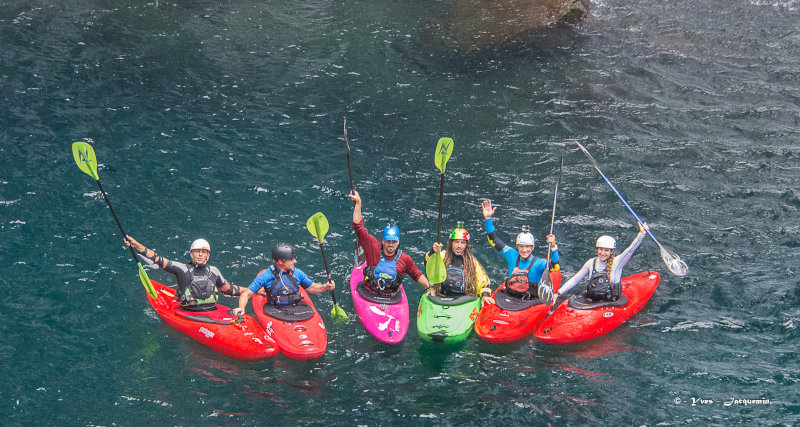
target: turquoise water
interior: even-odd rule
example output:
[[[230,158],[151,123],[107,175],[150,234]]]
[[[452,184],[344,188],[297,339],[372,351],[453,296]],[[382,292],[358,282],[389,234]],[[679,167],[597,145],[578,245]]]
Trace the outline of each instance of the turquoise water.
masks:
[[[123,4],[115,2],[7,2],[0,6],[0,250],[5,288],[0,356],[5,376],[0,392],[0,412],[6,425],[232,425],[573,424],[602,421],[618,424],[797,424],[799,419],[797,338],[800,182],[800,3],[793,1],[706,2],[593,2],[593,17],[575,27],[531,32],[485,49],[450,45],[436,24],[447,20],[452,2],[216,2]],[[624,245],[637,233],[633,218],[574,145],[580,141],[663,244],[683,257],[692,270],[684,279],[668,273],[650,239],[641,246],[625,271],[658,270],[663,279],[649,305],[630,322],[602,338],[571,346],[547,346],[530,339],[508,346],[489,345],[473,334],[460,346],[448,349],[423,344],[414,326],[402,344],[389,348],[372,339],[355,318],[347,286],[354,239],[342,123],[346,117],[357,188],[363,196],[367,227],[375,233],[392,217],[403,231],[402,248],[420,262],[436,236],[439,175],[432,157],[437,138],[451,136],[457,145],[446,170],[444,228],[463,220],[474,236],[474,250],[497,286],[505,265],[483,237],[479,201],[489,197],[499,206],[495,223],[507,242],[526,223],[539,239],[547,232],[560,155],[565,160],[555,225],[565,277],[574,273],[590,257],[596,236],[611,233]],[[203,236],[212,243],[212,261],[232,283],[247,285],[269,262],[269,247],[281,240],[298,245],[298,266],[321,281],[324,271],[316,242],[303,227],[308,216],[322,210],[331,223],[325,247],[341,305],[351,316],[347,324],[332,323],[328,295],[313,297],[329,329],[328,353],[321,359],[300,363],[281,356],[257,364],[235,361],[204,348],[164,324],[149,306],[119,233],[92,180],[74,165],[69,146],[80,139],[94,144],[101,180],[127,232],[168,258],[184,260],[190,240]],[[405,285],[414,311],[422,288],[407,279]],[[152,279],[170,282],[170,274],[150,270]]]

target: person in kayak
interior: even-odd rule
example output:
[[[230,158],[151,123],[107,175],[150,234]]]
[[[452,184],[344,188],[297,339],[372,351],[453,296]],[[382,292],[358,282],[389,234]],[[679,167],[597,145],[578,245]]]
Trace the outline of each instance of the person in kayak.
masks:
[[[348,195],[354,203],[352,226],[365,253],[367,266],[364,270],[365,282],[363,286],[369,291],[379,294],[394,294],[399,289],[404,275],[409,275],[427,290],[431,286],[426,276],[419,270],[410,256],[399,249],[399,240],[400,232],[398,227],[391,222],[382,230],[382,238],[380,242],[365,229],[362,213],[362,201],[358,191],[353,191]]]
[[[187,264],[169,260],[160,256],[152,249],[147,248],[130,236],[126,236],[124,240],[125,245],[131,247],[162,269],[176,276],[178,285],[175,297],[180,303],[180,308],[189,311],[207,311],[215,309],[218,296],[217,290],[228,296],[240,296],[241,288],[226,281],[217,268],[207,264],[210,257],[210,243],[204,239],[197,239],[193,241],[190,247],[191,262]]]
[[[538,285],[543,275],[548,268],[547,260],[539,258],[533,255],[535,244],[535,238],[529,231],[528,227],[523,226],[522,232],[517,235],[516,242],[516,249],[508,246],[496,236],[492,218],[496,209],[489,200],[484,200],[482,204],[482,212],[485,219],[485,225],[489,242],[506,260],[508,268],[508,277],[505,283],[507,292],[512,296],[527,299],[536,298]],[[554,235],[550,234],[546,237],[551,249],[549,271],[559,271],[559,254]]]
[[[295,268],[296,260],[295,248],[291,245],[284,243],[278,243],[273,247],[271,255],[273,263],[269,268],[258,274],[251,284],[241,292],[238,307],[234,309],[234,314],[244,314],[248,300],[256,293],[266,296],[268,303],[274,306],[284,306],[295,305],[303,299],[299,289],[301,285],[309,294],[318,294],[336,288],[333,279],[325,284],[313,282],[300,268]]]
[[[554,294],[555,299],[568,292],[588,275],[589,281],[586,292],[586,298],[595,301],[617,301],[621,293],[621,281],[623,268],[634,252],[642,242],[649,228],[646,223],[638,223],[639,233],[627,249],[617,256],[613,255],[616,249],[616,242],[613,237],[605,235],[598,238],[596,242],[597,256],[589,259],[577,273],[571,278]]]
[[[426,263],[435,253],[442,257],[447,268],[447,279],[442,283],[433,285],[428,293],[446,296],[468,295],[474,298],[481,298],[484,303],[493,303],[495,299],[491,298],[491,290],[488,276],[482,266],[474,256],[471,250],[470,235],[460,221],[451,232],[449,242],[446,250],[442,253],[443,245],[438,242],[434,243],[432,250],[427,253],[425,259]]]

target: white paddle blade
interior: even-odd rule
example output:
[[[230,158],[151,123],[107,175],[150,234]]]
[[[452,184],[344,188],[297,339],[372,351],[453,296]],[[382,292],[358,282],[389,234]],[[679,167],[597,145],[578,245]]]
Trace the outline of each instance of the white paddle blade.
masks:
[[[670,271],[674,274],[678,276],[687,276],[689,269],[686,263],[676,254],[660,245],[659,244],[662,259]]]
[[[543,281],[538,288],[538,298],[546,304],[550,304],[552,300],[553,296],[552,284],[546,283]]]

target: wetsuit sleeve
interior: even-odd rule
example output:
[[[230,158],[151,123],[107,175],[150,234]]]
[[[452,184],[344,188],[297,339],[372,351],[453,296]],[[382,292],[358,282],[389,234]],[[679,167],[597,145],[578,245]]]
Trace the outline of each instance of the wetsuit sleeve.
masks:
[[[297,280],[299,285],[306,289],[313,285],[313,282],[302,270],[295,268],[293,274],[294,278]]]
[[[212,274],[214,274],[216,278],[215,281],[215,286],[218,288],[222,288],[227,282],[222,275],[218,268],[211,266],[211,270]]]
[[[558,292],[562,295],[568,292],[580,282],[588,276],[591,270],[594,257],[585,263],[581,269],[564,284],[561,287]]]
[[[613,283],[620,283],[622,275],[623,268],[627,263],[635,251],[643,241],[646,234],[637,234],[637,236],[633,241],[630,246],[623,251],[620,255],[614,257],[614,261],[612,267],[612,271],[610,275],[610,281]]]
[[[495,229],[491,218],[487,218],[489,219],[485,219],[485,224],[487,235],[488,240],[491,246],[495,248],[497,251],[501,251],[502,249],[506,247],[506,244],[496,236]]]
[[[184,273],[188,272],[188,268],[185,264],[178,262],[172,261],[168,261],[167,265],[162,269],[165,271],[172,274],[178,276]]]
[[[380,259],[380,254],[381,246],[379,241],[366,230],[363,220],[358,223],[351,223],[360,245],[364,250],[366,257],[367,266],[373,266],[377,265]]]
[[[252,283],[247,287],[251,292],[256,293],[263,287],[267,287],[271,283],[274,278],[271,271],[268,269],[256,276]]]
[[[413,260],[407,253],[403,252],[398,262],[398,275],[408,274],[413,280],[418,281],[420,277],[423,273],[418,269]]]

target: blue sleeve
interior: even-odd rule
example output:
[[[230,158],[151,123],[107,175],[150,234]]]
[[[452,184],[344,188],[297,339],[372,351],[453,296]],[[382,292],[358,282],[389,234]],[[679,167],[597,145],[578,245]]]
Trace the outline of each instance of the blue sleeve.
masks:
[[[301,270],[295,267],[293,274],[294,277],[303,288],[306,289],[313,285],[313,281]]]
[[[558,264],[560,259],[559,256],[558,249],[552,251],[550,257],[551,264]]]
[[[248,287],[251,292],[256,293],[263,287],[266,287],[270,285],[274,279],[274,277],[269,269],[259,274]]]
[[[505,243],[495,235],[495,229],[491,218],[487,218],[489,219],[485,219],[485,225],[487,232],[487,237],[490,245],[500,252],[507,247]]]

